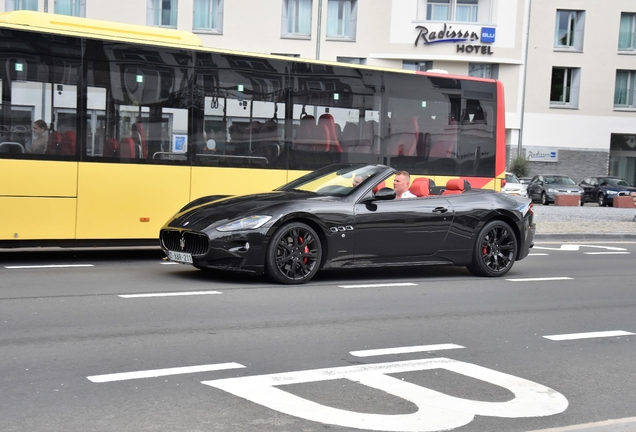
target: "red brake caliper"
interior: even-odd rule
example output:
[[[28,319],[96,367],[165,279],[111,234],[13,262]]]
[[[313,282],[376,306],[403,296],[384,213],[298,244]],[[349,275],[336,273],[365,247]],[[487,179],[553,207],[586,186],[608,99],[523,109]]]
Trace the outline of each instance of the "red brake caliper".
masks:
[[[305,245],[304,250],[305,253],[309,253],[309,249],[307,245]],[[308,259],[306,256],[303,260],[304,264],[307,264],[308,260]],[[299,236],[299,241],[302,245],[303,240],[304,241],[302,237]]]

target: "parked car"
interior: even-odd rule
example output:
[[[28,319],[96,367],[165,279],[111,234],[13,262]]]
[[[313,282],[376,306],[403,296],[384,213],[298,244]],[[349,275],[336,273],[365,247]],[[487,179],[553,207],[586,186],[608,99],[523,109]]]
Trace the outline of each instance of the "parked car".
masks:
[[[476,275],[494,277],[505,275],[516,261],[526,257],[534,239],[533,205],[529,199],[468,187],[465,180],[451,178],[441,195],[431,194],[430,182],[424,178],[414,179],[410,189],[416,198],[396,199],[395,190],[383,186],[397,173],[393,168],[382,165],[339,164],[326,167],[310,173],[271,192],[233,197],[213,196],[199,198],[184,207],[165,224],[160,233],[161,246],[170,260],[203,269],[226,270],[266,275],[275,282],[286,284],[306,283],[322,268],[370,268],[380,266],[452,265],[465,266]],[[353,182],[359,176],[363,182]]]
[[[505,184],[500,191],[512,195],[516,195],[524,197],[527,197],[527,192],[528,184],[522,184],[518,178],[513,173],[507,172],[505,174]]]
[[[541,174],[533,177],[532,181],[528,186],[528,196],[534,201],[540,201],[544,206],[554,202],[556,194],[578,194],[581,198],[581,205],[583,205],[583,189],[579,186],[569,176],[556,174]]]
[[[532,178],[533,177],[519,177],[519,179],[520,183],[525,184],[529,184],[531,182]]]
[[[617,196],[628,195],[632,192],[636,192],[636,188],[620,177],[610,176],[601,176],[597,177],[587,177],[578,184],[584,190],[583,198],[585,202],[597,202],[599,206],[612,206],[614,197]]]

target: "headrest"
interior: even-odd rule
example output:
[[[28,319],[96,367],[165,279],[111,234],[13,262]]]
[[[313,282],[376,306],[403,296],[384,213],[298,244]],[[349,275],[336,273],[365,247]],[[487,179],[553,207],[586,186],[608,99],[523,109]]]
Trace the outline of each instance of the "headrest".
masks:
[[[468,187],[466,187],[468,182],[466,180],[462,179],[451,179],[447,182],[446,186],[446,190],[456,190],[463,191],[467,189],[470,189],[470,185],[468,183]]]
[[[378,192],[378,191],[386,186],[385,182],[384,181],[382,182],[373,188],[373,192],[374,194]]]
[[[428,196],[430,193],[430,184],[428,178],[415,178],[409,189],[410,192],[419,197]]]

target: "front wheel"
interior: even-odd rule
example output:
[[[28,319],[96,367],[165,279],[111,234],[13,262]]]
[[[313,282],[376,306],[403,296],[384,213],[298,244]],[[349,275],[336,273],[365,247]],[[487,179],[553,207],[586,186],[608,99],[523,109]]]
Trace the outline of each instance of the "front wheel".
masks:
[[[466,267],[470,272],[478,276],[496,277],[505,275],[512,267],[516,258],[518,246],[516,237],[508,224],[502,221],[491,221],[484,226],[478,235],[473,252],[472,263]]]
[[[544,192],[542,192],[541,197],[541,201],[542,205],[549,205],[550,203],[548,199],[547,194]]]
[[[285,284],[301,284],[307,282],[315,275],[319,268],[322,254],[322,248],[320,240],[314,230],[306,224],[298,222],[291,222],[280,227],[273,235],[268,246],[265,266],[267,275],[272,281]]]
[[[605,196],[601,193],[599,193],[598,196],[597,200],[599,207],[602,207],[607,206],[607,202]]]

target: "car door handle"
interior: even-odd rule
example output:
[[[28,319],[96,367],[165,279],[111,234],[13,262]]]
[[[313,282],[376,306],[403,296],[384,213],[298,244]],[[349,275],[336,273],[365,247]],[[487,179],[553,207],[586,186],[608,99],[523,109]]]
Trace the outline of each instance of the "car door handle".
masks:
[[[434,214],[435,213],[446,213],[448,210],[448,208],[444,207],[437,207],[433,209]]]

